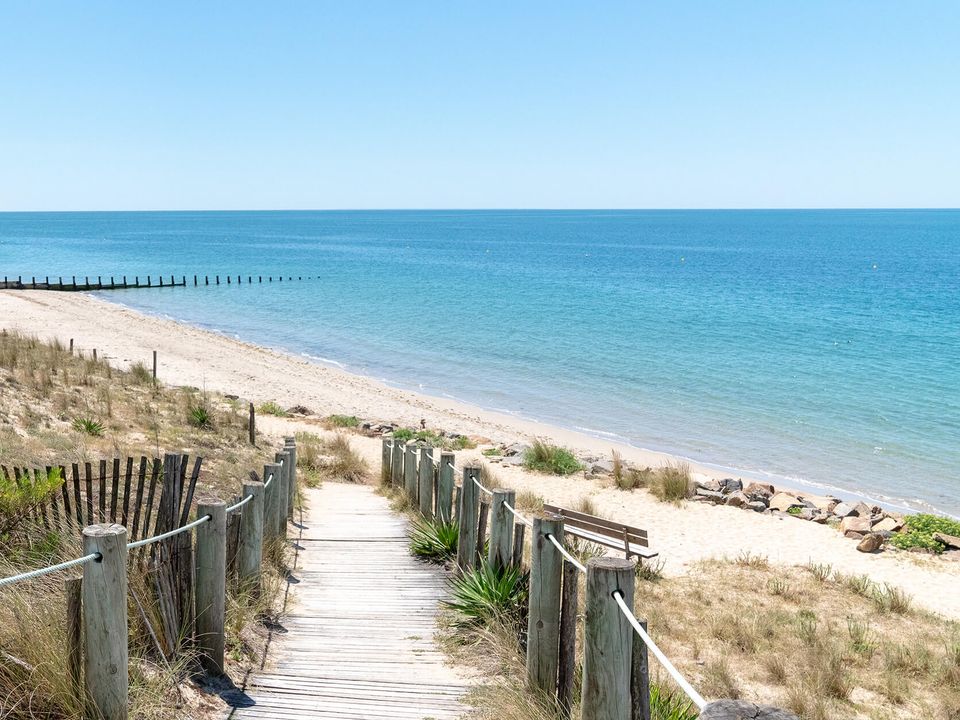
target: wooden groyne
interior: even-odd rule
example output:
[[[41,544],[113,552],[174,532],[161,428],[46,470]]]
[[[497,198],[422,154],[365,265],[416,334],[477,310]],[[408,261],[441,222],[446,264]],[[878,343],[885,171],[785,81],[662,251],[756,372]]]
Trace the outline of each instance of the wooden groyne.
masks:
[[[178,279],[175,275],[161,276],[154,278],[148,275],[142,281],[140,276],[134,276],[132,281],[128,281],[128,276],[121,276],[119,281],[112,275],[105,281],[103,276],[98,276],[93,281],[90,276],[84,276],[80,282],[77,276],[71,276],[65,281],[64,276],[58,276],[52,281],[49,275],[40,280],[35,275],[26,281],[22,275],[14,279],[6,275],[0,283],[0,289],[25,290],[43,290],[68,292],[102,290],[115,290],[178,287],[188,287],[188,276],[182,274]],[[319,279],[321,276],[277,276],[249,275],[244,278],[242,275],[208,276],[193,275],[192,286],[259,284],[288,281],[287,282]]]

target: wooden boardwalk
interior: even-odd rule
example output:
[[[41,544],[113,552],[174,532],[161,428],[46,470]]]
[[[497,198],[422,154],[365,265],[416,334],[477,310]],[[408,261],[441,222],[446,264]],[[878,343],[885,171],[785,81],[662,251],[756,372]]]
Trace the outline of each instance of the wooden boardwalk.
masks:
[[[446,589],[441,570],[414,560],[409,554],[405,520],[390,511],[388,502],[367,486],[327,483],[320,490],[308,490],[309,511],[302,534],[296,576],[299,582],[292,586],[292,600],[283,624],[288,631],[272,648],[268,670],[255,676],[247,690],[247,706],[232,709],[228,716],[233,720],[316,718],[320,720],[402,720],[458,718],[469,710],[461,701],[470,686],[454,670],[434,642],[438,604]]]

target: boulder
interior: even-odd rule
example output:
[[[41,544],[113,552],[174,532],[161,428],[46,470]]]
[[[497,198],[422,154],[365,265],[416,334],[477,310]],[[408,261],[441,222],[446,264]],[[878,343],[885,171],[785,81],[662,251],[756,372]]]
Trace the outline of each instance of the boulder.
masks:
[[[872,531],[886,531],[895,532],[899,530],[903,527],[903,523],[891,517],[886,517],[873,524]]]
[[[720,492],[723,486],[719,480],[713,479],[709,479],[696,482],[697,487],[703,489],[714,492]]]
[[[783,492],[778,492],[769,500],[769,507],[773,510],[784,512],[788,511],[791,507],[802,507],[802,504],[796,496]]]
[[[851,539],[857,540],[861,540],[864,536],[864,534],[859,532],[852,531],[848,531],[844,533],[844,537]]]
[[[515,443],[505,447],[503,450],[503,455],[507,457],[522,456],[529,447],[529,446],[519,443]]]
[[[750,501],[746,494],[741,491],[734,491],[726,498],[726,504],[735,507],[745,507]]]
[[[768,509],[765,503],[760,501],[751,501],[745,504],[744,508],[757,512],[764,512]]]
[[[937,540],[946,546],[953,549],[960,549],[960,537],[950,535],[938,532],[933,535],[936,540]]]
[[[601,475],[612,474],[613,470],[613,462],[602,460],[594,463],[590,468],[590,472],[595,475]]]
[[[857,544],[857,550],[864,553],[874,553],[878,551],[883,547],[884,539],[882,535],[875,533],[869,533]]]
[[[805,507],[800,510],[800,513],[788,513],[798,518],[809,521],[814,519],[816,511],[811,508]]]
[[[798,716],[788,711],[771,706],[754,704],[755,703],[739,700],[719,700],[708,703],[703,709],[699,715],[700,720],[799,720]]]
[[[870,532],[872,528],[869,518],[862,518],[854,516],[850,516],[843,518],[840,524],[840,531],[845,534],[851,532],[859,533],[864,535]]]
[[[862,517],[869,517],[874,514],[873,508],[869,506],[862,502],[858,502],[854,507],[854,512],[857,516]]]
[[[845,502],[840,502],[834,507],[832,511],[835,516],[839,518],[844,518],[855,514],[855,509],[853,505]]]
[[[725,493],[731,493],[741,491],[743,488],[742,480],[730,478],[725,478],[720,481],[721,486],[721,491]]]
[[[710,490],[700,487],[698,487],[695,492],[695,496],[699,498],[705,498],[716,503],[722,503],[725,501],[725,497],[722,492]]]
[[[752,482],[743,489],[745,494],[753,500],[758,500],[767,501],[775,492],[774,486],[769,484]]]
[[[804,495],[802,499],[813,507],[824,512],[832,512],[840,502],[835,498],[824,496]]]

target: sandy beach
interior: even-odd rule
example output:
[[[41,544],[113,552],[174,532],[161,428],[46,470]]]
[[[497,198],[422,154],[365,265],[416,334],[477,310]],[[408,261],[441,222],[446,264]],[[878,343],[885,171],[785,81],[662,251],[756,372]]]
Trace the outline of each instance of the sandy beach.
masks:
[[[419,425],[422,419],[430,427],[505,443],[544,437],[584,454],[606,456],[616,448],[630,464],[654,466],[670,461],[671,457],[443,399],[390,387],[381,382],[165,319],[147,316],[87,295],[24,291],[0,291],[0,328],[20,330],[47,339],[74,340],[75,349],[91,351],[123,368],[139,361],[149,366],[153,350],[158,351],[160,380],[233,394],[257,403],[273,401],[285,407],[302,404],[319,417],[334,413],[357,415],[365,420]],[[856,544],[829,527],[804,521],[694,503],[676,506],[659,502],[645,491],[622,492],[605,481],[537,475],[515,467],[497,467],[494,472],[512,487],[535,492],[555,504],[571,506],[587,495],[602,515],[647,529],[668,574],[680,574],[700,559],[751,553],[781,564],[827,563],[842,573],[869,575],[876,582],[896,585],[912,595],[916,604],[950,617],[960,618],[960,562],[899,551],[873,555],[858,553]],[[380,440],[357,436],[354,441],[375,468],[379,464]],[[278,432],[291,430],[310,421],[262,417],[261,428]],[[723,477],[729,474],[694,465],[694,476]],[[463,460],[480,456],[476,451],[464,451]]]

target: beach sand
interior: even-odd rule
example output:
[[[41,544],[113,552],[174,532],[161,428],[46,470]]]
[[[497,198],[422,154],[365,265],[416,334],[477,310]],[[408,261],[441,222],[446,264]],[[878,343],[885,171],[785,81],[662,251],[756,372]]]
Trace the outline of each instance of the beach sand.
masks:
[[[657,466],[675,458],[449,400],[390,387],[378,381],[165,319],[150,316],[82,294],[35,291],[0,291],[0,328],[15,329],[46,339],[74,340],[74,348],[86,351],[96,348],[99,356],[123,368],[139,361],[150,367],[153,349],[158,351],[160,381],[233,394],[257,403],[273,401],[285,407],[302,404],[317,415],[350,414],[369,420],[426,426],[507,443],[541,437],[569,447],[581,454],[607,456],[616,448],[629,464]],[[762,515],[733,508],[690,503],[677,506],[659,502],[645,491],[624,492],[610,486],[610,481],[555,477],[529,473],[517,467],[494,467],[494,472],[513,488],[534,491],[552,504],[573,507],[587,495],[603,516],[647,529],[668,574],[679,574],[701,559],[746,554],[767,556],[770,562],[791,565],[824,563],[845,574],[866,574],[876,582],[896,585],[912,595],[916,604],[949,617],[960,618],[960,561],[902,552],[858,553],[856,544],[829,527],[788,517]],[[257,420],[261,429],[285,434],[310,425],[309,421],[262,417]],[[357,436],[352,440],[374,468],[379,468],[380,439]],[[695,476],[724,477],[730,474],[692,464]],[[481,457],[475,450],[459,453],[458,462]]]

